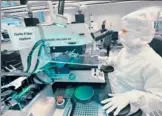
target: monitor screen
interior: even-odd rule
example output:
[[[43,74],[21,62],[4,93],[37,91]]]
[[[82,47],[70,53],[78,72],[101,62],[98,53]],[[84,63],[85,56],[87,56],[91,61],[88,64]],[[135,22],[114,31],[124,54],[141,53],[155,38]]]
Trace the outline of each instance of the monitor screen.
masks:
[[[85,19],[84,14],[76,14],[75,17],[75,22],[78,23],[85,23]]]
[[[35,18],[25,18],[24,20],[25,24],[27,27],[30,26],[37,26],[35,25],[39,24],[39,19]]]

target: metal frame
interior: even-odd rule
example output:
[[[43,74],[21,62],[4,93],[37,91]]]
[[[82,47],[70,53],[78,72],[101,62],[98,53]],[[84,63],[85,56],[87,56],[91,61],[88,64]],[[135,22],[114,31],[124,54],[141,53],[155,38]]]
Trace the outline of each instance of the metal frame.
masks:
[[[55,10],[53,11],[57,10],[54,8],[57,8],[59,3],[58,2],[44,1],[31,1],[30,3],[29,1],[27,5],[23,5],[10,7],[1,8],[1,10],[2,14],[7,15],[19,15],[28,14],[26,13],[30,10],[33,12],[48,11],[53,12],[50,10]],[[82,1],[76,2],[70,1],[66,1],[65,4],[65,9],[71,7],[79,8],[83,5],[92,5],[97,4],[112,3],[109,1]]]

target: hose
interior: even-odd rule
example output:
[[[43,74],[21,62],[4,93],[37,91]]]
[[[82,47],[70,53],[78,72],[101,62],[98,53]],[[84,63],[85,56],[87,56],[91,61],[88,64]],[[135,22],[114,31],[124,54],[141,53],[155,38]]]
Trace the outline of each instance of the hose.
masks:
[[[40,63],[39,59],[37,59],[35,67],[33,71],[31,72],[34,73],[38,67],[39,63]],[[42,49],[45,47],[42,43],[38,52],[38,58],[41,54]]]
[[[27,61],[27,68],[26,72],[29,72],[31,65],[32,60],[31,62],[33,54],[37,47],[40,46],[38,52],[38,56],[37,57],[40,57],[41,53],[42,50],[46,48],[45,43],[45,41],[44,40],[40,40],[36,42],[33,47],[28,56]],[[35,72],[37,69],[39,65],[40,61],[38,58],[37,59],[34,69],[32,70],[34,71],[31,71],[32,74],[35,73]],[[36,76],[35,75],[35,79],[44,84],[48,84],[48,83],[44,81]]]
[[[46,42],[44,40],[41,40],[37,41],[34,45],[27,58],[27,68],[25,72],[27,72],[28,73],[31,66],[31,64],[32,56],[34,52],[39,45],[42,45]],[[37,58],[37,62],[35,67],[33,71],[31,72],[34,72],[38,66],[39,62]],[[42,48],[41,46],[39,50],[38,57],[40,56],[41,49],[40,51],[41,48],[42,50]]]

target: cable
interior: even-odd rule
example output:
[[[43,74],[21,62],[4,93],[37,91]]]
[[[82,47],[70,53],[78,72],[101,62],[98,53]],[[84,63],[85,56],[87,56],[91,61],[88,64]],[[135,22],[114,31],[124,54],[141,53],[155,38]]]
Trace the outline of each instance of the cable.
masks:
[[[40,45],[38,52],[38,56],[37,57],[40,57],[41,55],[41,51],[46,48],[45,43],[45,41],[44,40],[40,40],[36,42],[33,47],[28,56],[27,61],[27,68],[26,72],[28,72],[31,66],[31,62],[33,54],[37,47]],[[32,70],[34,71],[31,71],[32,74],[35,73],[35,72],[37,69],[39,65],[40,61],[38,58],[37,59],[34,69]],[[35,79],[44,84],[48,84],[48,83],[44,81],[36,76],[35,75]]]
[[[44,40],[39,40],[39,41],[35,43],[33,47],[28,56],[27,61],[27,68],[25,72],[29,72],[29,71],[31,64],[32,56],[35,50],[39,45],[44,44]]]
[[[40,63],[39,59],[37,59],[35,67],[33,71],[31,72],[34,73],[38,67],[39,63]],[[40,57],[42,49],[44,48],[44,45],[42,43],[38,52],[38,57]]]

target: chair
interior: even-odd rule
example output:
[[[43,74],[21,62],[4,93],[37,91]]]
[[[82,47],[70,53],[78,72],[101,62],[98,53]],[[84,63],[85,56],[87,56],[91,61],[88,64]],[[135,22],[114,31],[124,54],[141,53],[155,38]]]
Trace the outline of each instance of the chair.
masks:
[[[151,42],[149,43],[150,47],[152,47],[153,50],[162,57],[162,34],[161,36],[159,35],[160,36],[155,36]]]

